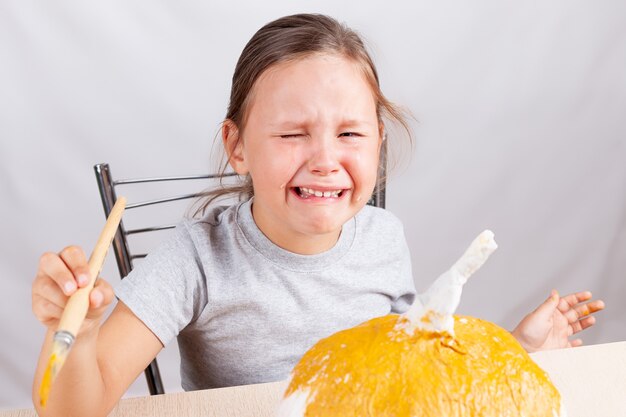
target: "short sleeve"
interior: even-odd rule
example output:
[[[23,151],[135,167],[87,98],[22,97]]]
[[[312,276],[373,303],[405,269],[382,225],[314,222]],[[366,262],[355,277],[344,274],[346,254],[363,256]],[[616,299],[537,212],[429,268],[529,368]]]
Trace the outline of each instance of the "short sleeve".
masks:
[[[115,287],[116,296],[157,336],[163,345],[167,344],[198,316],[206,304],[206,281],[196,249],[189,230],[189,222],[184,222],[176,227],[171,237],[136,265],[129,275],[118,283]]]

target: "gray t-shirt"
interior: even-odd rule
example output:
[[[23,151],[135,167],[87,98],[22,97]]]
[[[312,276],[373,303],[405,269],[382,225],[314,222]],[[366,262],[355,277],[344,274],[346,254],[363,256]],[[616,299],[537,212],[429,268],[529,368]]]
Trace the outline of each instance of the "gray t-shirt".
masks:
[[[227,207],[215,207],[201,219],[183,221],[177,228],[173,236],[142,261],[116,288],[116,294],[165,345],[177,336],[181,357],[182,387],[191,390],[285,380],[301,356],[320,339],[378,316],[406,311],[415,297],[409,253],[400,221],[386,210],[367,206],[343,226],[339,239],[332,249],[317,255],[297,255],[276,246],[258,228],[253,220],[250,201]]]

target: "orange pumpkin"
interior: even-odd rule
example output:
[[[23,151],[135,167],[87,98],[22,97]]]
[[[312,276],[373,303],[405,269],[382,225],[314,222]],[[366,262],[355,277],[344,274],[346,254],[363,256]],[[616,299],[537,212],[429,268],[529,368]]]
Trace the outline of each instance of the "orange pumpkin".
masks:
[[[484,231],[454,266],[433,283],[426,293],[419,296],[409,311],[402,315],[389,315],[373,319],[353,328],[339,332],[320,341],[307,352],[293,369],[290,381],[278,411],[278,417],[358,416],[437,417],[469,416],[494,417],[566,417],[560,395],[544,371],[537,366],[510,333],[494,324],[473,317],[453,316],[460,300],[462,286],[470,275],[479,268],[497,246],[490,231]]]

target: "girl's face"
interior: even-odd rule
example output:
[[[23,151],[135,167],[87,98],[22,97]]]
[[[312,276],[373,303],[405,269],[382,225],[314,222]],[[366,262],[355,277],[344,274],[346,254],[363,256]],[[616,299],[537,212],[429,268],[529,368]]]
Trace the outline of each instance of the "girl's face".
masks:
[[[280,64],[267,70],[257,81],[251,94],[244,131],[239,133],[232,122],[226,121],[223,136],[227,149],[231,149],[230,163],[239,174],[250,173],[254,189],[253,216],[260,230],[276,244],[292,252],[304,254],[319,253],[329,249],[336,243],[343,224],[352,217],[366,204],[375,186],[382,134],[376,111],[376,105],[372,90],[357,64],[338,55],[313,55],[296,61]],[[231,148],[240,134],[238,145]]]

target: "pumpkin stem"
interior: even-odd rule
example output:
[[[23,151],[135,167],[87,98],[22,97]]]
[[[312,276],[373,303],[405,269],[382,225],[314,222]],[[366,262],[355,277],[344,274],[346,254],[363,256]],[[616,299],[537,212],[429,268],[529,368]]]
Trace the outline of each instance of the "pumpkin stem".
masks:
[[[469,277],[480,268],[497,247],[493,232],[485,230],[474,240],[459,260],[446,272],[433,282],[425,293],[418,295],[413,305],[404,315],[409,320],[399,320],[399,324],[411,335],[417,329],[436,332],[447,333],[454,337],[454,320],[453,315],[457,308],[460,301],[463,286]]]

